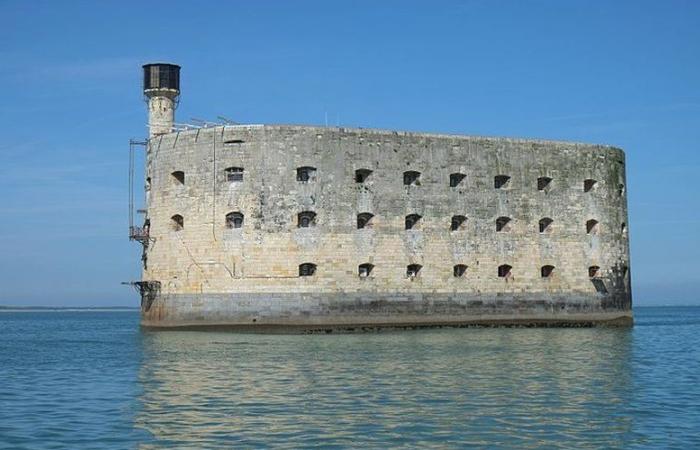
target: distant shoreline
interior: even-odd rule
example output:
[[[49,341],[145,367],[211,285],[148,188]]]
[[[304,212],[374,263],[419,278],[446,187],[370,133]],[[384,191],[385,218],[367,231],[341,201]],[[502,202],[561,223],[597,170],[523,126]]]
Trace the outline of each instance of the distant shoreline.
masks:
[[[137,311],[141,308],[135,307],[123,307],[119,306],[101,307],[64,307],[58,306],[54,307],[48,306],[29,306],[25,307],[21,306],[4,306],[0,305],[0,312],[105,312],[128,311]]]

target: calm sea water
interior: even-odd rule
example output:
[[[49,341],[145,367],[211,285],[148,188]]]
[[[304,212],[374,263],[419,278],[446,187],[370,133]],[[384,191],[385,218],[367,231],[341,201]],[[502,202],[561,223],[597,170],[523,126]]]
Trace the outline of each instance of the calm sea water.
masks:
[[[639,308],[634,329],[454,329],[350,335],[281,336],[191,332],[143,332],[138,327],[138,312],[0,312],[0,448],[269,448],[414,448],[418,447],[553,448],[700,448],[700,308]]]

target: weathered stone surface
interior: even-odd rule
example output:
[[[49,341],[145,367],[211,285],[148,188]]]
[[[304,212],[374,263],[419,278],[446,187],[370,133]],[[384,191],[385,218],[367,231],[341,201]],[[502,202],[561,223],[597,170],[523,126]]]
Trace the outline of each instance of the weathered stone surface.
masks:
[[[357,325],[536,323],[589,324],[631,317],[624,152],[613,147],[573,143],[440,135],[357,129],[251,125],[220,127],[166,134],[149,140],[147,162],[147,204],[151,238],[143,279],[161,282],[159,291],[143,308],[143,324],[150,326],[252,325],[345,328]],[[226,228],[226,214],[233,212],[245,214],[242,228]],[[316,212],[314,227],[297,228],[298,213]],[[308,182],[297,181],[297,168],[307,166],[317,168]],[[243,181],[228,181],[226,168],[244,167]],[[299,265],[308,262],[318,266],[314,276],[299,277]],[[374,215],[368,228],[357,229],[357,214],[367,212]],[[405,171],[421,172],[417,184],[404,186]],[[413,229],[405,231],[405,217],[414,213],[422,217]],[[375,265],[368,279],[358,276],[358,265],[368,263]],[[175,232],[170,218],[179,213],[184,219],[184,229]],[[409,263],[423,266],[415,279],[405,276]],[[356,169],[372,170],[364,183],[355,182]],[[453,215],[468,217],[456,231],[450,231]],[[494,188],[494,176],[509,175],[505,188]],[[469,266],[462,277],[454,277],[452,268],[459,263]],[[503,232],[495,231],[498,217],[511,218]],[[512,265],[510,277],[498,277],[499,265]],[[452,173],[466,174],[456,187],[449,186]],[[547,230],[540,234],[539,223],[544,217],[554,220]],[[593,218],[598,224],[594,234],[588,234],[586,223]],[[553,179],[543,190],[537,190],[540,177]],[[542,278],[541,267],[554,266],[551,277]],[[584,191],[585,179],[597,180],[591,191]],[[600,267],[596,280],[589,277],[590,266]],[[184,184],[172,174],[184,171]]]

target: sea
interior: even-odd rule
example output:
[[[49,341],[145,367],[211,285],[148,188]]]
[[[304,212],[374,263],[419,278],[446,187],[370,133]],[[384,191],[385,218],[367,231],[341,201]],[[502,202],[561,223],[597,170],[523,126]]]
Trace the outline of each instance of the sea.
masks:
[[[477,328],[379,332],[363,334],[277,335],[140,330],[138,311],[0,311],[0,449],[321,448],[351,448],[374,449],[403,448],[632,449],[637,448],[682,449],[700,448],[700,307],[635,308],[635,327],[628,329]]]

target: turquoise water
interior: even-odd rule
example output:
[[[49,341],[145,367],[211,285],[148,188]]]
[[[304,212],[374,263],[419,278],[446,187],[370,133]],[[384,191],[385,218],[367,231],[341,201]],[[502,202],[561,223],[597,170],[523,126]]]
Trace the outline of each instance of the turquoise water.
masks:
[[[555,448],[700,448],[700,308],[638,308],[634,329],[454,329],[350,335],[254,335],[190,332],[140,332],[137,312],[0,312],[0,448],[301,448],[414,448],[418,447]]]

